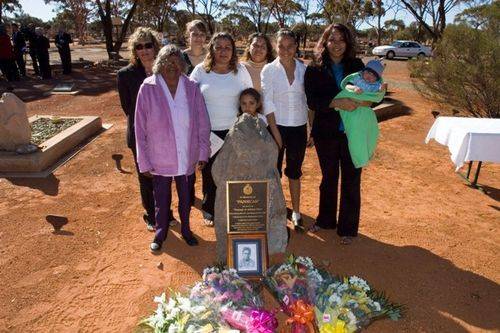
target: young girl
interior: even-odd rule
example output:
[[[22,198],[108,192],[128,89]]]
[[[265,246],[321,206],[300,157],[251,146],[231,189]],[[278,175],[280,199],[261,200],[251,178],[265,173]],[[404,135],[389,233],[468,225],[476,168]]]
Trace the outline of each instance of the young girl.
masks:
[[[238,117],[244,113],[250,114],[252,116],[263,120],[267,127],[266,117],[262,115],[263,106],[262,108],[261,95],[257,90],[253,88],[248,88],[243,90],[240,94],[239,98],[239,102]]]

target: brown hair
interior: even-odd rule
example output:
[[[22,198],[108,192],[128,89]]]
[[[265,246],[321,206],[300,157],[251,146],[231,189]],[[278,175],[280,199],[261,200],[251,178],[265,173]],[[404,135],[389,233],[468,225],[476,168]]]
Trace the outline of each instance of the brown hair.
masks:
[[[248,37],[247,42],[246,48],[244,52],[243,59],[247,61],[252,59],[251,58],[250,51],[250,47],[254,39],[261,38],[263,38],[265,41],[267,49],[266,60],[269,63],[275,60],[274,50],[270,39],[266,34],[258,32],[254,32],[256,33],[253,33]]]
[[[236,74],[238,70],[237,68],[238,63],[238,59],[236,47],[233,37],[229,33],[225,32],[219,32],[214,35],[211,39],[208,45],[208,53],[203,62],[203,67],[208,74],[213,68],[215,64],[215,44],[218,39],[225,39],[230,41],[233,50],[229,65],[229,69]]]
[[[240,102],[242,97],[248,95],[254,98],[257,102],[257,110],[256,108],[257,113],[262,113],[263,106],[262,108],[261,94],[255,89],[253,88],[246,88],[248,89],[244,89],[240,94],[239,99]],[[240,116],[243,112],[241,108],[241,105],[239,105],[238,110],[238,116]]]
[[[203,21],[197,19],[191,21],[186,24],[186,35],[189,36],[189,33],[195,28],[204,33],[207,35],[208,35],[208,31],[206,26],[203,22]]]
[[[343,24],[338,23],[329,25],[324,31],[314,50],[315,56],[315,62],[320,65],[329,64],[331,61],[330,56],[328,50],[326,46],[330,37],[335,29],[341,33],[346,44],[346,49],[343,56],[342,62],[351,61],[356,57],[356,44],[355,39],[350,30]]]
[[[153,43],[155,55],[159,52],[160,48],[159,36],[158,36],[157,32],[150,28],[144,27],[138,27],[130,37],[129,36],[128,46],[130,53],[130,63],[136,66],[142,65],[137,55],[135,48],[139,41],[144,41],[149,40]]]

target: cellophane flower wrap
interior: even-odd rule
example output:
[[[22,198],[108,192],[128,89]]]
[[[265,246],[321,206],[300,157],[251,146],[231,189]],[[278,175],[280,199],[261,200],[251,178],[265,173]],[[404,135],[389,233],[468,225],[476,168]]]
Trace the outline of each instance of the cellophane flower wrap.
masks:
[[[172,293],[168,299],[165,293],[153,299],[157,304],[157,308],[154,314],[146,318],[140,322],[140,327],[156,333],[179,333],[183,332],[190,333],[206,333],[219,332],[227,329],[221,320],[219,314],[211,308],[204,305],[197,304],[189,298],[177,293]]]
[[[286,323],[291,325],[291,332],[295,333],[306,332],[313,333],[315,330],[314,301],[316,292],[323,282],[326,272],[315,267],[311,259],[307,257],[296,257],[291,254],[283,264],[275,265],[266,272],[264,282],[270,291],[280,304],[282,309],[289,317]]]
[[[388,317],[394,320],[398,320],[401,316],[402,307],[396,304],[390,303],[384,295],[376,292],[370,287],[366,281],[356,276],[349,277],[330,277],[324,280],[323,284],[317,291],[315,302],[315,313],[320,333],[347,333],[356,332],[367,326],[373,321],[380,318]]]
[[[216,308],[222,319],[226,323],[231,327],[242,332],[257,333],[274,333],[278,325],[274,313],[267,311],[263,309],[263,303],[261,298],[248,281],[240,277],[234,269],[223,269],[215,267],[211,267],[204,270],[203,275],[203,280],[195,285],[191,291],[190,297],[199,304],[212,304],[212,308]]]

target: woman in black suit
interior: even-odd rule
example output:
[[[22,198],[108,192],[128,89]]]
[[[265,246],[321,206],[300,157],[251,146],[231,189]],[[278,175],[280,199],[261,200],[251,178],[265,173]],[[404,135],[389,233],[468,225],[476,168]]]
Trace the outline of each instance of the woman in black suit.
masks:
[[[148,230],[153,231],[155,226],[155,209],[153,193],[153,185],[152,178],[140,173],[138,168],[134,125],[135,121],[135,109],[138,92],[141,85],[146,77],[152,74],[152,69],[155,58],[160,49],[160,43],[156,32],[149,28],[139,27],[135,31],[129,38],[130,62],[127,66],[119,70],[117,74],[117,83],[120,100],[122,108],[127,118],[127,144],[133,154],[139,180],[141,199],[145,212],[143,218]],[[175,223],[171,209],[169,218],[171,225]]]
[[[340,91],[340,84],[343,78],[350,74],[363,69],[364,65],[360,59],[356,58],[355,47],[355,40],[347,27],[341,24],[332,24],[326,28],[315,49],[316,60],[306,69],[304,81],[306,94],[309,108],[314,112],[314,119],[311,134],[310,143],[314,142],[319,160],[322,173],[322,179],[320,187],[320,196],[319,213],[315,223],[309,230],[315,232],[321,229],[336,229],[342,244],[350,244],[353,237],[357,236],[360,212],[360,192],[361,170],[354,167],[349,153],[347,140],[339,112],[335,108],[351,111],[357,108],[361,103],[350,99],[333,99]],[[341,179],[339,216],[337,220],[337,203],[339,174]]]

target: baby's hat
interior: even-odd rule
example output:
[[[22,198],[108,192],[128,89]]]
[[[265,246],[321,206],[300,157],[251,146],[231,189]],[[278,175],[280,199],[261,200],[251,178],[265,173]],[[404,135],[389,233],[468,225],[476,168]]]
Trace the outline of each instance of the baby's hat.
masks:
[[[384,70],[384,66],[380,60],[371,60],[366,64],[365,69],[365,70],[369,70],[373,72],[378,76],[378,79],[380,79]]]

